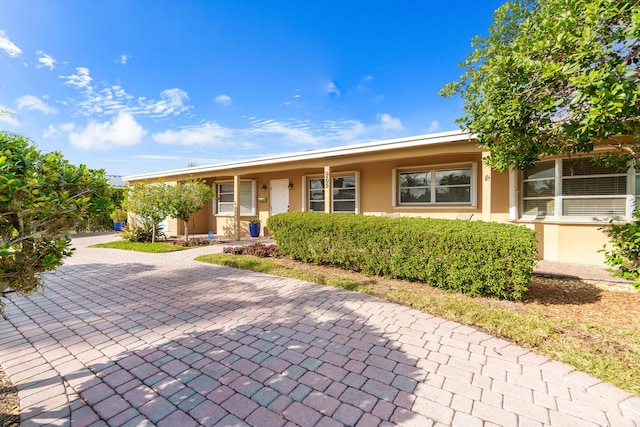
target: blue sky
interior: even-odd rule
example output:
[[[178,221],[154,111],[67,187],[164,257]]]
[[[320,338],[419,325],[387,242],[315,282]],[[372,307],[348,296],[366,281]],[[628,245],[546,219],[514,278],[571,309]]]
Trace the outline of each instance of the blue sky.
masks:
[[[107,170],[109,174],[128,175],[328,147],[458,129],[454,121],[461,113],[461,100],[440,98],[438,89],[461,74],[457,64],[466,57],[473,35],[486,35],[494,11],[503,1],[460,1],[456,2],[412,1],[212,1],[118,0],[114,1],[24,0],[0,2],[0,108],[13,113],[0,118],[0,129],[28,136],[44,151],[60,150],[69,161]]]

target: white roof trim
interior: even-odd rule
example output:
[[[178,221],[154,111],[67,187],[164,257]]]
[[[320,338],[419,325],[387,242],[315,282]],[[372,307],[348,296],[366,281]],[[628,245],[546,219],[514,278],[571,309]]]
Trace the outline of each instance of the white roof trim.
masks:
[[[342,146],[308,151],[276,155],[247,160],[184,168],[129,176],[124,177],[124,181],[135,181],[177,175],[185,175],[230,169],[234,169],[282,163],[315,159],[319,158],[341,156],[380,151],[452,142],[464,142],[476,139],[476,135],[465,131],[458,130],[424,135],[401,138]]]

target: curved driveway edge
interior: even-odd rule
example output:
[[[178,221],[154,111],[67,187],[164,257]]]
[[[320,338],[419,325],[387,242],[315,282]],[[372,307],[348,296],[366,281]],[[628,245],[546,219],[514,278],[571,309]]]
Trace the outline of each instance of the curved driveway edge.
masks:
[[[46,292],[25,298],[13,296],[4,309],[8,320],[0,320],[0,363],[18,389],[23,426],[157,426],[240,425],[275,426],[405,425],[428,426],[640,426],[640,399],[600,380],[469,327],[362,294],[300,281],[194,262],[196,255],[222,250],[218,245],[166,254],[150,254],[85,247],[112,236],[74,238],[77,251],[63,267],[46,276]]]

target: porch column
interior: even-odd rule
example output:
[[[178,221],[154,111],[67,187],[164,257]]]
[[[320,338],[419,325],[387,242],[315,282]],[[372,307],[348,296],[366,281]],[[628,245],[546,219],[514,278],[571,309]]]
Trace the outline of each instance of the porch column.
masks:
[[[332,188],[331,167],[326,165],[324,168],[324,185],[325,213],[331,213],[332,201]]]
[[[512,165],[509,169],[509,221],[516,221],[518,218],[518,174],[516,169]]]
[[[240,179],[239,175],[234,175],[234,236],[236,240],[240,240]]]
[[[490,152],[482,152],[482,221],[491,221],[491,187],[492,170],[490,166],[486,165],[485,158],[490,156]]]

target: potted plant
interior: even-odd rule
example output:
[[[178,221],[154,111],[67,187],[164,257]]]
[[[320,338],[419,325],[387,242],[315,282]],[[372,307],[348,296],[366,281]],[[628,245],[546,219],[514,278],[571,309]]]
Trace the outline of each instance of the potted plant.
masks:
[[[250,236],[253,237],[259,237],[260,233],[260,226],[261,222],[258,218],[254,218],[249,221],[249,228]]]
[[[127,211],[121,208],[116,208],[110,215],[110,216],[114,223],[114,230],[119,232],[124,230],[126,221],[128,216]]]

